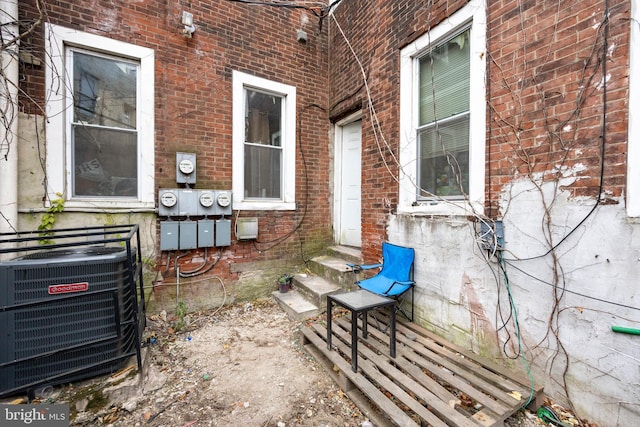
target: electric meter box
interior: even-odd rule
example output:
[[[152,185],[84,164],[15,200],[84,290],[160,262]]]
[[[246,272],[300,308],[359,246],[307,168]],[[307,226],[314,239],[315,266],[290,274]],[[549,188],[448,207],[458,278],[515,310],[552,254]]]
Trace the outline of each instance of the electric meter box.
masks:
[[[173,216],[179,216],[178,193],[179,189],[160,189],[158,193],[158,212],[159,216],[164,216],[168,217]]]
[[[179,224],[179,249],[183,250],[186,249],[195,249],[198,247],[197,242],[197,221],[180,221]]]
[[[198,243],[198,247],[205,248],[214,247],[214,234],[215,224],[213,220],[197,220]]]
[[[232,192],[227,190],[214,190],[215,200],[215,215],[232,215]]]
[[[176,182],[180,184],[196,184],[196,154],[194,153],[176,152]]]
[[[164,221],[160,223],[160,251],[166,251],[177,250],[179,247],[179,221]]]
[[[178,189],[178,194],[179,216],[194,216],[198,215],[198,191],[189,189]]]
[[[215,223],[216,232],[215,245],[217,247],[223,247],[231,245],[231,220],[221,219],[223,220],[216,220]]]

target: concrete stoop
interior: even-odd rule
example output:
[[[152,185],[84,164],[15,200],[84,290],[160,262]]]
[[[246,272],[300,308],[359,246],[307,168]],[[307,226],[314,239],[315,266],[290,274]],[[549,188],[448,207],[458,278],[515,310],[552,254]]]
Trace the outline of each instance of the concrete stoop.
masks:
[[[300,321],[317,316],[326,309],[326,295],[348,291],[353,287],[354,277],[347,263],[361,263],[361,253],[359,249],[341,246],[333,246],[327,249],[327,254],[311,259],[308,265],[311,274],[301,273],[293,275],[292,289],[287,292],[276,291],[271,294],[285,312],[292,318]]]

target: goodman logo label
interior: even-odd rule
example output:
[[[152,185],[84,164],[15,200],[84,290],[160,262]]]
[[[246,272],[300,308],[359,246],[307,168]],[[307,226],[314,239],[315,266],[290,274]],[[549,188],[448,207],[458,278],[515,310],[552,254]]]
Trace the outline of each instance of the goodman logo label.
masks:
[[[48,294],[53,295],[61,294],[87,291],[89,286],[88,282],[79,282],[81,283],[66,284],[50,285],[48,288]]]
[[[3,404],[0,413],[0,425],[4,427],[7,426],[28,426],[65,427],[69,426],[69,408],[68,404],[39,405],[7,405]]]

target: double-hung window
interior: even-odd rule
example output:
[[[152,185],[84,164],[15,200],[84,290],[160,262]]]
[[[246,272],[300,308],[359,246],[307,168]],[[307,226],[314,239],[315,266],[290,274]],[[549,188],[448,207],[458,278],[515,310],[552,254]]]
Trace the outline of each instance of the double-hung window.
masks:
[[[295,208],[295,87],[252,76],[241,72],[233,72],[233,176],[234,208],[247,210],[264,209],[282,210]]]
[[[484,5],[482,0],[472,0],[442,23],[401,50],[400,126],[403,139],[400,143],[401,178],[399,211],[439,213],[446,214],[462,213],[470,207],[481,210],[484,198],[484,183],[486,130],[485,117],[486,99],[485,92],[485,44]]]
[[[71,187],[73,197],[137,197],[138,193],[137,183],[138,175],[137,142],[138,138],[136,114],[138,63],[71,48],[68,56],[73,65],[72,70],[73,111],[68,111],[73,117],[69,124],[71,151]]]
[[[154,201],[154,107],[153,50],[58,26],[48,25],[48,45],[50,65],[47,69],[48,107],[49,123],[47,130],[47,170],[50,192],[63,192],[66,196],[66,206],[93,208],[152,208]]]
[[[419,119],[417,132],[418,146],[418,168],[419,184],[418,199],[430,198],[433,194],[444,198],[458,199],[469,192],[469,93],[470,75],[469,52],[469,29],[467,28],[447,40],[425,55],[419,58],[419,85],[418,98]]]

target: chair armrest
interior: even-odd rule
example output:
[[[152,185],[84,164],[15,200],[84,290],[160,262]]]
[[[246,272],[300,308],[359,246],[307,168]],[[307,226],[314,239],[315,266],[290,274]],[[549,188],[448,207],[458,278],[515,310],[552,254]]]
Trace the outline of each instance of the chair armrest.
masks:
[[[360,268],[364,270],[372,269],[375,268],[379,268],[383,267],[383,264],[370,264],[368,265],[360,265]]]
[[[379,268],[383,266],[383,264],[378,264],[362,265],[350,263],[345,264],[351,268],[353,272],[357,274],[363,270],[366,270],[375,268]]]
[[[385,294],[389,294],[396,285],[406,286],[409,288],[413,287],[415,285],[415,281],[414,281],[408,280],[410,281],[394,281],[394,283],[389,287],[385,293]]]

